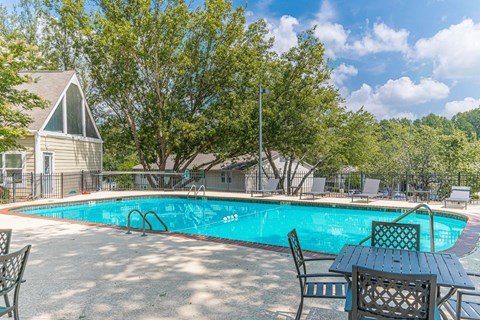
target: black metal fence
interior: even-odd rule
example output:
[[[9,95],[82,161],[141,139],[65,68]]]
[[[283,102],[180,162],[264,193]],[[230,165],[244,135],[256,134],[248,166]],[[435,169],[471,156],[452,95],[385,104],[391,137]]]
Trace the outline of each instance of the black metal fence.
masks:
[[[18,202],[44,198],[63,198],[80,194],[83,192],[92,192],[104,190],[108,191],[121,190],[184,190],[188,188],[194,183],[198,185],[204,184],[204,175],[203,171],[175,173],[155,172],[110,172],[88,171],[81,171],[81,172],[45,174],[14,174],[7,176],[0,175],[0,203],[5,203]]]
[[[83,171],[71,173],[58,173],[49,175],[39,174],[14,174],[10,176],[0,176],[0,203],[16,202],[42,198],[62,198],[79,194],[86,192],[124,190],[188,190],[192,184],[205,185],[207,190],[224,191],[247,192],[258,188],[258,172],[234,172],[224,171],[214,174],[202,171],[178,172],[111,172]],[[290,184],[285,178],[280,186],[287,194],[302,191],[310,191],[314,177],[326,177],[326,191],[331,191],[331,196],[343,197],[357,191],[361,191],[366,178],[381,179],[380,191],[387,198],[406,199],[413,190],[428,190],[433,200],[443,198],[449,195],[452,186],[470,186],[472,195],[475,200],[480,190],[480,173],[441,173],[435,172],[423,174],[403,173],[331,172],[317,172],[311,175],[304,172],[296,172],[290,179]],[[274,177],[274,173],[266,171],[262,177],[263,185],[270,178]]]
[[[472,195],[476,197],[475,193],[480,192],[480,173],[442,173],[434,172],[422,174],[408,173],[389,173],[357,172],[317,172],[307,175],[307,172],[298,172],[290,177],[290,182],[285,178],[279,187],[283,189],[287,195],[299,191],[309,191],[311,187],[314,177],[326,177],[326,183],[325,190],[330,191],[332,196],[342,197],[352,193],[361,191],[366,178],[378,179],[381,180],[379,191],[386,197],[397,198],[408,197],[410,193],[416,190],[427,190],[430,192],[432,199],[441,199],[450,194],[452,186],[470,186]],[[258,189],[258,172],[246,173],[246,191],[253,189]],[[263,175],[262,181],[264,185],[268,179],[274,177],[273,172],[266,171]]]
[[[81,172],[45,174],[21,174],[15,173],[8,176],[4,176],[0,175],[0,203],[5,203],[25,201],[42,198],[62,198],[74,195],[80,194],[85,191],[97,191],[99,183],[99,172],[81,171]]]

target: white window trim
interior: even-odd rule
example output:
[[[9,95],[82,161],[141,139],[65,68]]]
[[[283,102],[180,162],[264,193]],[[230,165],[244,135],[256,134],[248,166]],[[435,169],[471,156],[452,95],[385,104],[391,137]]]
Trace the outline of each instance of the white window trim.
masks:
[[[225,171],[223,171],[221,172],[220,183],[223,184],[231,184],[232,182],[232,175]]]
[[[42,169],[41,173],[44,174],[45,164],[45,154],[50,154],[52,157],[51,169],[51,173],[49,174],[54,174],[55,172],[55,153],[51,151],[45,151],[47,152],[42,152]]]
[[[64,89],[57,102],[55,106],[47,117],[39,131],[43,136],[47,135],[51,135],[67,137],[78,137],[82,140],[87,141],[102,141],[100,133],[95,122],[92,114],[90,109],[87,104],[86,99],[80,84],[76,75],[74,75],[68,83]],[[78,135],[68,134],[67,121],[66,98],[66,93],[71,85],[76,85],[79,91],[82,98],[82,127],[83,135]],[[47,125],[58,107],[60,107],[63,109],[63,132],[57,132],[45,130],[46,125]],[[93,123],[95,132],[99,138],[86,137],[86,118],[88,115]]]
[[[6,174],[7,168],[5,167],[6,163],[5,155],[10,154],[19,154],[21,155],[22,163],[21,171],[22,177],[22,182],[17,184],[17,186],[22,186],[25,184],[26,166],[26,152],[16,151],[9,151],[1,153],[0,152],[0,157],[2,157],[2,165],[0,168],[0,173],[3,178],[4,178],[3,181],[2,185],[7,186],[11,186],[11,181],[10,183],[8,178],[7,180]],[[8,185],[4,185],[6,180]],[[8,168],[11,169],[16,169],[14,168]]]

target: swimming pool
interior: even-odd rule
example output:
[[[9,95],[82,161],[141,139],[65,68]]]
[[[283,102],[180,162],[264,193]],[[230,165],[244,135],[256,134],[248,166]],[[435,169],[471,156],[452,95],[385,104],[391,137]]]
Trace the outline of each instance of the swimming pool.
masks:
[[[82,203],[28,207],[13,210],[18,212],[40,216],[83,221],[120,226],[127,226],[127,215],[133,208],[144,212],[153,210],[161,217],[171,232],[208,236],[280,246],[288,246],[286,234],[292,229],[296,227],[303,249],[337,254],[345,243],[357,244],[366,236],[371,233],[371,220],[390,221],[399,216],[400,212],[391,212],[372,209],[364,209],[295,205],[287,203],[261,203],[246,201],[221,200],[217,199],[199,200],[170,197],[151,197],[149,198],[128,198],[112,200],[90,201]],[[448,249],[454,245],[466,224],[465,220],[442,216],[435,216],[435,243],[436,251]],[[421,227],[421,250],[430,250],[429,215],[412,214],[401,221],[405,223],[419,223]],[[141,216],[134,214],[131,221],[134,228],[141,228]],[[164,230],[160,223],[151,215],[149,219],[154,230]]]

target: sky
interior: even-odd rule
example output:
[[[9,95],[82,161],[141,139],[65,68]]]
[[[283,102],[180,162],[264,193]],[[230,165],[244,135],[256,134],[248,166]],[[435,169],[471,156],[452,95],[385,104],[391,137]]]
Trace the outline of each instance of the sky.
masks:
[[[247,8],[249,20],[266,19],[271,35],[275,37],[275,51],[284,52],[296,44],[296,35],[316,25],[315,34],[324,44],[329,64],[334,69],[331,82],[337,86],[348,109],[355,110],[363,107],[379,119],[402,118],[416,119],[432,113],[448,117],[480,106],[480,2],[476,0],[324,0],[249,0]],[[234,0],[235,5],[245,5],[245,0]]]
[[[298,34],[316,25],[315,34],[324,44],[329,65],[333,68],[331,83],[338,87],[348,109],[357,110],[362,107],[375,115],[377,119],[402,118],[416,119],[432,113],[448,117],[480,106],[480,0],[285,0],[249,0],[247,6],[248,22],[264,18],[267,22],[271,36],[275,37],[275,50],[281,53],[296,45]],[[19,0],[0,0],[0,4],[10,7]],[[247,0],[233,0],[234,6],[246,6]]]

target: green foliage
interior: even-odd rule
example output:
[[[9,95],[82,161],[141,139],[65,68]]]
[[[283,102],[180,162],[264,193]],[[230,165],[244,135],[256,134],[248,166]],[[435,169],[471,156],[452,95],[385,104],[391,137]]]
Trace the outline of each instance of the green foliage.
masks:
[[[24,90],[17,89],[17,87],[23,83],[34,80],[19,74],[20,71],[26,69],[32,69],[41,64],[41,59],[36,47],[28,45],[25,41],[8,36],[0,36],[0,64],[3,68],[0,68],[0,152],[21,148],[17,143],[17,139],[22,137],[27,134],[26,128],[31,121],[30,117],[25,114],[24,110],[29,110],[35,107],[45,107],[46,103],[37,96]]]
[[[10,190],[8,188],[4,187],[0,187],[0,204],[3,203],[7,203],[9,201],[10,197]]]
[[[469,111],[459,113],[452,118],[452,121],[456,128],[466,133],[469,139],[474,140],[478,139],[480,132],[480,107]]]

